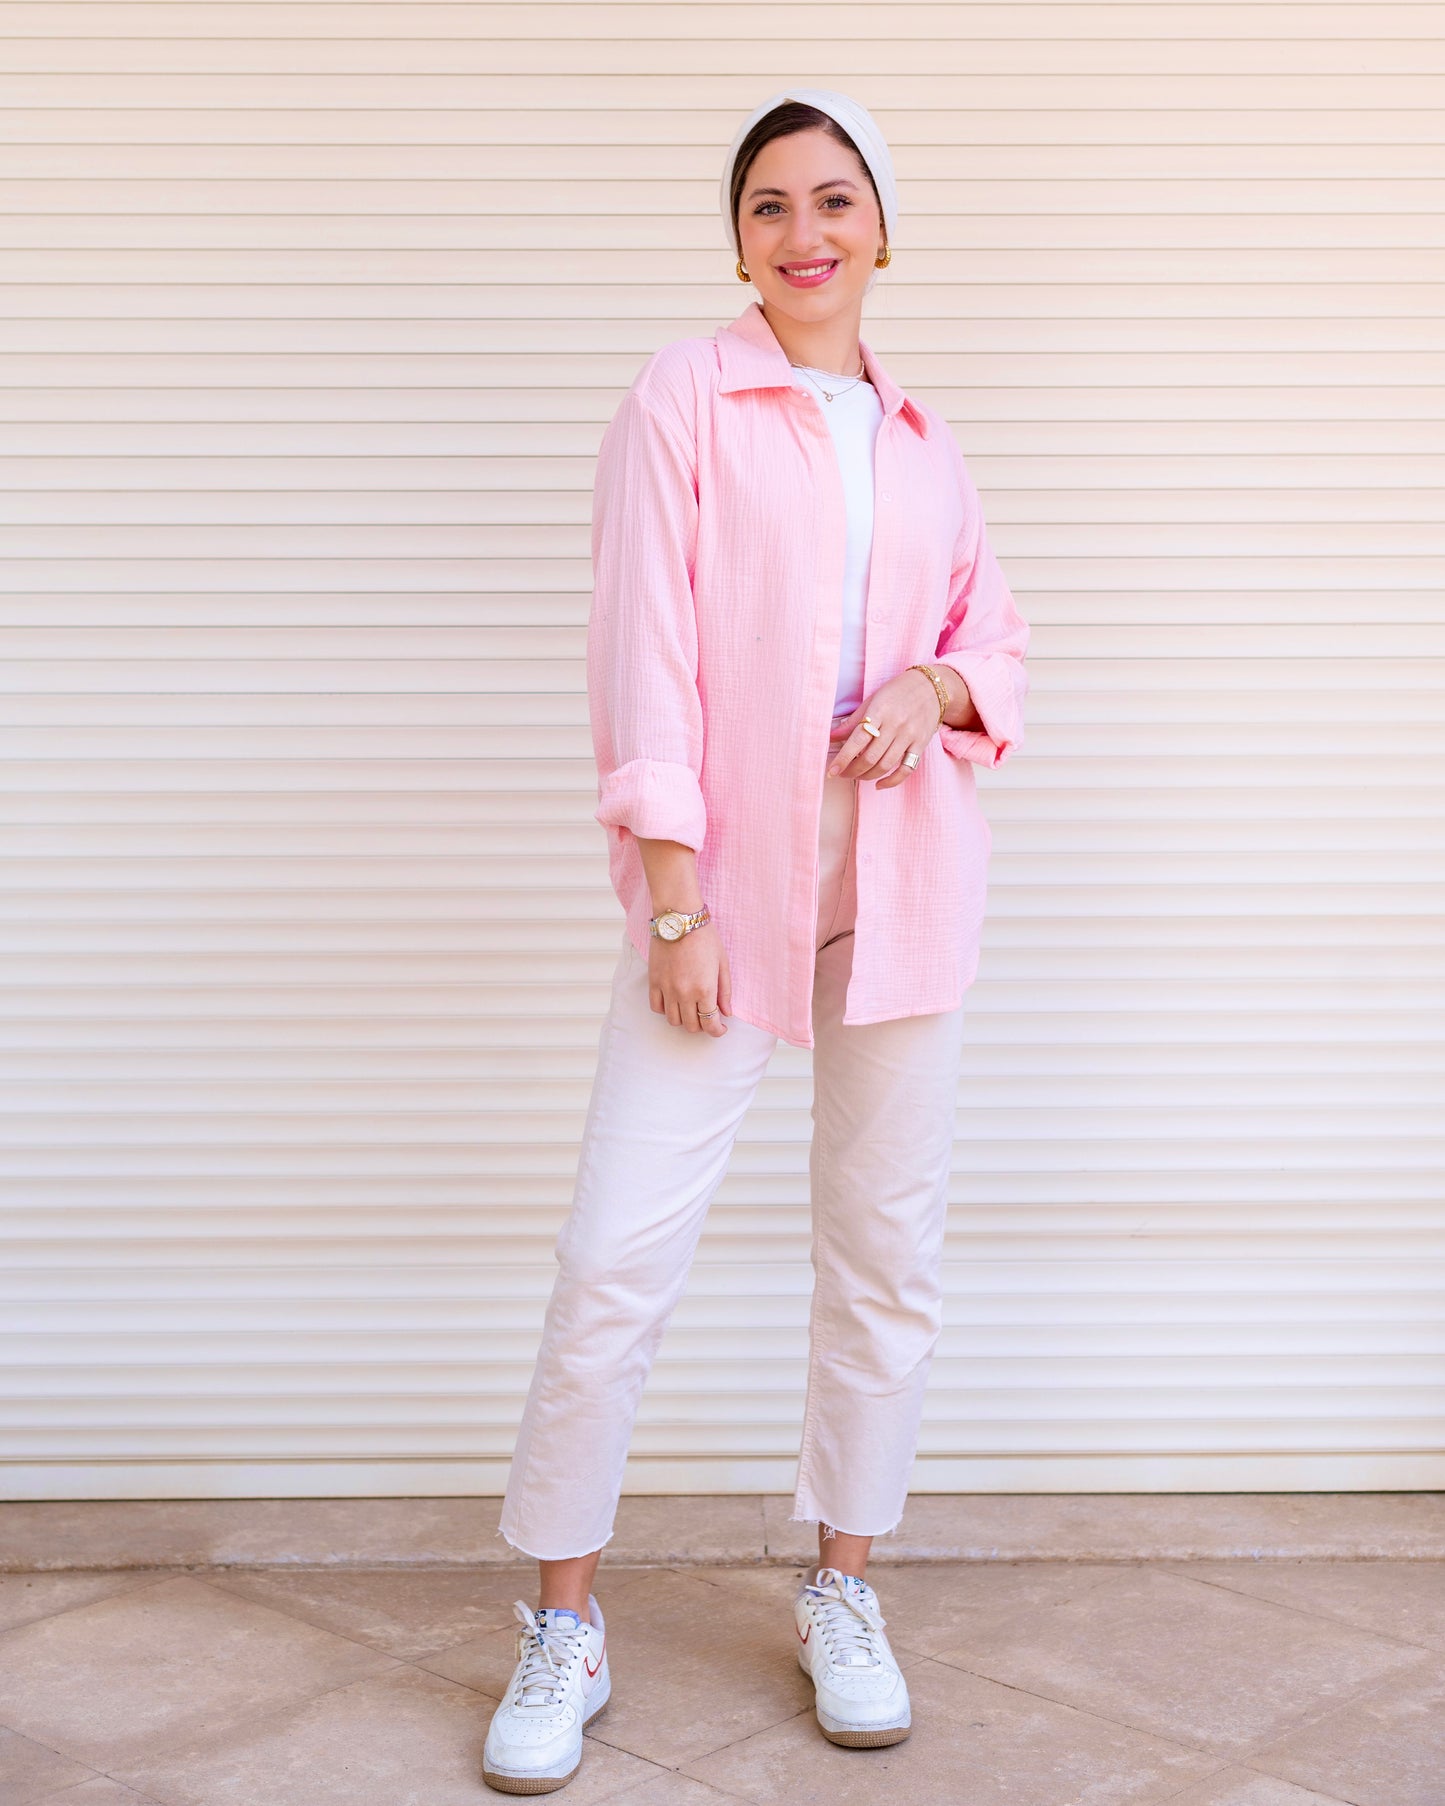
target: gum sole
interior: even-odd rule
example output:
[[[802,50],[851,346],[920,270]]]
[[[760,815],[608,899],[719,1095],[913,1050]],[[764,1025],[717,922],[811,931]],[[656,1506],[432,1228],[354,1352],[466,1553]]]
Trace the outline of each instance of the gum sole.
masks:
[[[827,1739],[835,1744],[847,1747],[880,1747],[892,1745],[904,1740],[911,1734],[911,1726],[852,1731],[832,1730],[820,1724],[820,1728]]]
[[[581,1766],[580,1762],[567,1776],[553,1777],[523,1778],[497,1775],[483,1768],[483,1776],[488,1786],[497,1791],[518,1795],[534,1795],[557,1790],[568,1784],[576,1774]]]

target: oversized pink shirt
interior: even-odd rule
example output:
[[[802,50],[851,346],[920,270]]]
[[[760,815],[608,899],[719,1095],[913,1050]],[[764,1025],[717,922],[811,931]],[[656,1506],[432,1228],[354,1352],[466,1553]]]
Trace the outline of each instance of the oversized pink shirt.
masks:
[[[734,1016],[811,1049],[820,813],[841,648],[846,518],[842,475],[820,397],[801,388],[759,304],[750,301],[733,324],[664,345],[647,359],[604,432],[596,470],[592,518],[593,598],[586,641],[589,705],[610,874],[634,948],[648,958],[652,902],[635,837],[673,839],[696,849],[700,891],[728,955]],[[913,773],[893,788],[857,781],[857,918],[844,1025],[953,1009],[976,976],[991,834],[976,797],[973,765],[998,765],[1021,741],[1028,631],[990,547],[978,496],[951,428],[935,410],[904,394],[862,341],[862,361],[885,407],[875,444],[875,503],[866,624],[865,697],[914,662],[947,663],[965,680],[982,729],[939,728]]]

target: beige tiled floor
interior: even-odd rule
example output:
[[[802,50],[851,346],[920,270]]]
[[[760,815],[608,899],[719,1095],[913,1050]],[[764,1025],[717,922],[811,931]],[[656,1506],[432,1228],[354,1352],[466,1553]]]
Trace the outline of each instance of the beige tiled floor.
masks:
[[[871,1571],[913,1696],[914,1735],[892,1749],[843,1751],[820,1736],[809,1682],[793,1658],[790,1601],[802,1569],[778,1565],[632,1566],[604,1561],[596,1586],[608,1623],[614,1694],[566,1794],[571,1806],[718,1806],[728,1800],[795,1806],[934,1806],[1445,1806],[1445,1565],[1430,1560],[880,1562]],[[499,1799],[479,1778],[480,1741],[513,1662],[513,1599],[533,1599],[533,1565],[496,1562],[438,1570],[279,1568],[40,1573],[0,1576],[0,1801],[18,1806],[447,1806]]]

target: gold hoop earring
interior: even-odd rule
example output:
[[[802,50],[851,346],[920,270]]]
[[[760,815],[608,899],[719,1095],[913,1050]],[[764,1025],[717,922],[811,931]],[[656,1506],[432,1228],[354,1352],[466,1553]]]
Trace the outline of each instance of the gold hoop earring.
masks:
[[[739,281],[750,282],[751,278],[744,268],[741,258],[739,257],[736,263],[736,271]]]
[[[891,260],[891,248],[885,246],[882,256],[875,259],[875,268],[887,268]]]

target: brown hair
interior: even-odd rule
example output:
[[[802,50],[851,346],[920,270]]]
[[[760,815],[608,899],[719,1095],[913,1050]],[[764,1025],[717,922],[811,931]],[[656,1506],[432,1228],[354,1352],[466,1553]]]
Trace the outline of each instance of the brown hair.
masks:
[[[750,167],[762,149],[775,139],[810,129],[820,129],[853,153],[866,176],[882,213],[882,204],[872,174],[852,137],[832,116],[806,103],[787,100],[768,113],[754,125],[739,145],[731,176],[729,201],[734,241],[741,257],[739,216],[742,193]]]

